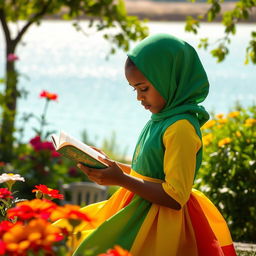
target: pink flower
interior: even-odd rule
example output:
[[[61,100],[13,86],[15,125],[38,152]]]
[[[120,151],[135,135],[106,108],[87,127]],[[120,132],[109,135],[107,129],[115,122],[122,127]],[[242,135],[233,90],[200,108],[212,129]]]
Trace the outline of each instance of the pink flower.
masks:
[[[12,53],[11,53],[9,54],[8,54],[7,58],[8,62],[13,62],[19,60],[19,57],[16,55]]]

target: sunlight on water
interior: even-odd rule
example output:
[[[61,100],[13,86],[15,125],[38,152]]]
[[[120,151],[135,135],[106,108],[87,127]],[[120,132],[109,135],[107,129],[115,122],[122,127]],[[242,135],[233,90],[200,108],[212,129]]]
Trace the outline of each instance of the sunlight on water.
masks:
[[[81,33],[75,31],[70,22],[52,21],[44,21],[41,26],[31,28],[24,39],[25,45],[18,48],[18,53],[20,60],[17,64],[18,71],[25,76],[20,77],[20,87],[30,91],[27,99],[20,100],[18,105],[19,117],[24,112],[28,113],[32,112],[38,116],[42,113],[44,101],[38,96],[42,89],[59,94],[59,100],[50,104],[47,119],[50,123],[49,130],[63,130],[80,139],[81,133],[85,128],[92,141],[96,142],[97,146],[101,145],[103,139],[111,135],[115,130],[120,148],[129,147],[127,155],[131,156],[138,136],[141,129],[150,117],[150,113],[146,112],[136,100],[136,96],[126,81],[123,72],[123,66],[126,56],[124,52],[120,51],[115,55],[106,60],[106,56],[111,46],[103,40],[100,33],[90,32],[90,36],[86,37]],[[245,50],[253,25],[244,24],[239,26],[235,39],[231,46],[231,53],[224,63],[219,64],[206,52],[202,50],[198,51],[200,57],[209,77],[211,87],[209,95],[204,104],[209,111],[227,113],[238,99],[245,107],[256,100],[255,73],[255,65],[243,65]],[[218,24],[203,24],[199,34],[195,35],[184,32],[184,23],[158,22],[150,22],[149,27],[152,34],[161,32],[170,33],[185,40],[196,48],[198,43],[198,38],[210,36],[212,43],[223,34],[223,28]],[[35,121],[31,120],[27,127],[24,139],[28,140],[34,134],[31,127],[39,127]],[[0,44],[0,77],[3,77],[3,45]],[[0,42],[3,42],[3,36],[0,32]]]

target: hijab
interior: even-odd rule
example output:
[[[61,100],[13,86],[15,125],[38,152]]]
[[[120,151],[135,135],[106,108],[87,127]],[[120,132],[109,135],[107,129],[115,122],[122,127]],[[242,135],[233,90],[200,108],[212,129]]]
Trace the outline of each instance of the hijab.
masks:
[[[153,121],[159,121],[179,114],[190,113],[196,116],[201,127],[209,118],[209,115],[202,105],[198,105],[205,99],[208,94],[209,88],[209,84],[207,76],[202,64],[194,48],[186,42],[168,34],[157,34],[148,37],[143,40],[133,49],[128,54],[128,56],[136,66],[155,88],[166,101],[165,107],[158,113],[152,114],[151,119]]]

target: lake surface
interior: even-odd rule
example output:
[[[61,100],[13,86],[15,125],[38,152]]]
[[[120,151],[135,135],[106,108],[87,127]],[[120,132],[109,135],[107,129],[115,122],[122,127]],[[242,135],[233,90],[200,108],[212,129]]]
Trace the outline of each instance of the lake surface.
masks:
[[[95,142],[100,147],[104,138],[110,138],[114,130],[120,149],[128,148],[127,154],[130,158],[138,136],[146,121],[150,118],[150,114],[137,102],[135,93],[124,78],[123,67],[126,58],[126,54],[120,50],[106,61],[106,56],[111,45],[102,38],[100,33],[89,32],[90,36],[85,36],[74,29],[71,22],[57,21],[44,21],[39,27],[35,26],[30,29],[23,40],[24,45],[19,47],[17,52],[20,59],[17,63],[17,68],[22,75],[20,79],[20,87],[30,92],[27,99],[21,99],[18,104],[19,119],[23,113],[33,113],[41,116],[44,105],[44,100],[39,98],[39,94],[44,89],[59,95],[58,102],[52,102],[49,106],[49,110],[47,114],[47,119],[50,123],[49,129],[58,131],[62,129],[77,138],[81,138],[81,132],[86,129],[90,140]],[[216,60],[211,57],[209,53],[203,50],[197,50],[208,75],[211,86],[209,96],[203,104],[208,110],[217,113],[229,113],[237,100],[245,107],[256,101],[256,65],[244,65],[245,51],[251,31],[256,29],[254,24],[243,24],[238,27],[237,34],[231,44],[229,57],[222,64],[216,64]],[[218,24],[203,24],[199,34],[195,35],[184,32],[184,23],[170,22],[149,22],[150,34],[161,32],[169,33],[181,38],[197,48],[199,37],[210,37],[212,42],[223,35],[223,27]],[[35,120],[31,120],[26,126],[26,131],[23,140],[26,141],[34,135],[32,128],[38,126]],[[0,31],[0,77],[3,77],[4,70],[3,59],[3,35]],[[19,120],[16,125],[21,125]],[[82,23],[86,27],[87,23]]]

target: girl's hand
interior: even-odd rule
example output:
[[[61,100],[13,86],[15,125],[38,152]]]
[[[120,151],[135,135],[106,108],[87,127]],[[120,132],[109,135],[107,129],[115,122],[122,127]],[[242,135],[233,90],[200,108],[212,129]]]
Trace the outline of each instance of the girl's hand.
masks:
[[[116,185],[120,186],[126,174],[123,173],[122,169],[120,169],[116,162],[112,160],[108,159],[100,159],[109,165],[109,167],[104,169],[96,169],[87,167],[81,164],[78,164],[77,167],[81,169],[88,177],[90,180],[100,185]]]

